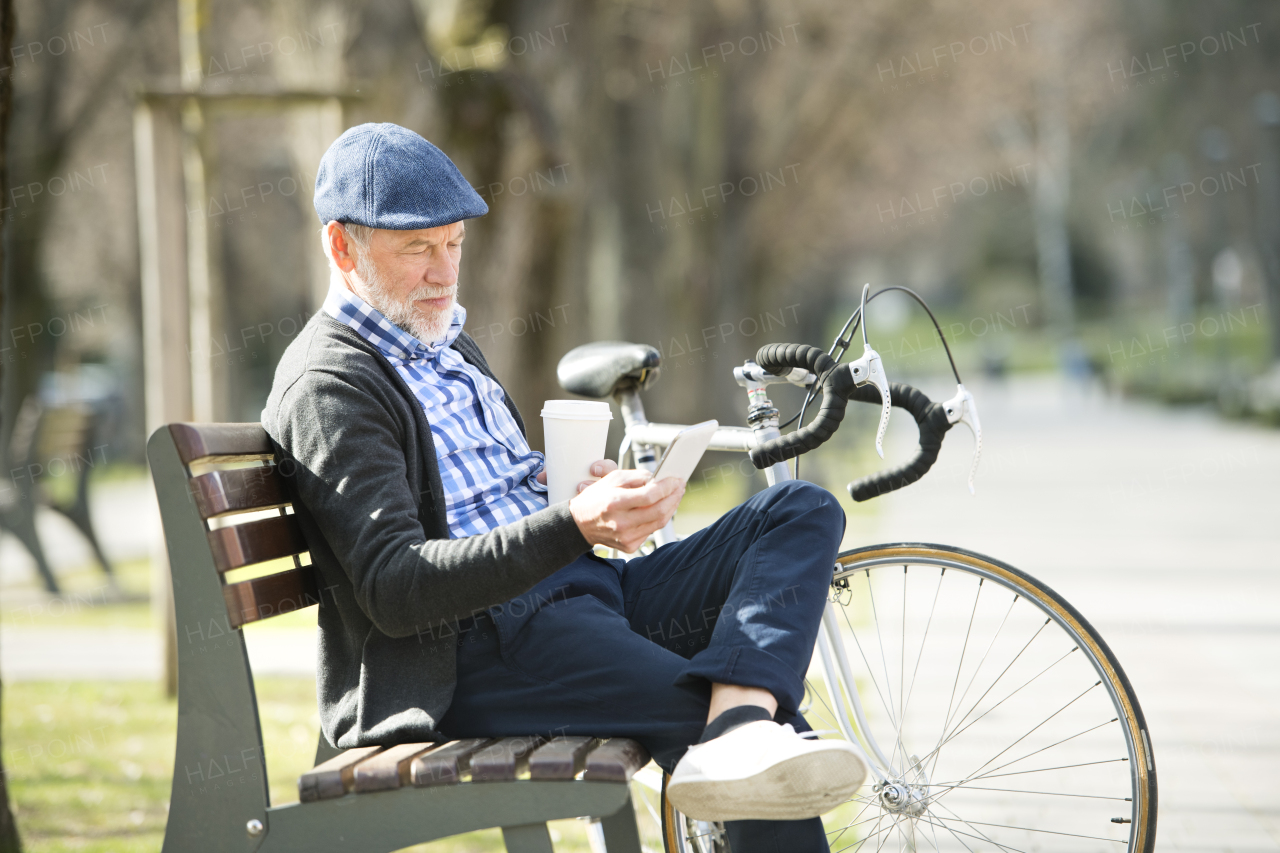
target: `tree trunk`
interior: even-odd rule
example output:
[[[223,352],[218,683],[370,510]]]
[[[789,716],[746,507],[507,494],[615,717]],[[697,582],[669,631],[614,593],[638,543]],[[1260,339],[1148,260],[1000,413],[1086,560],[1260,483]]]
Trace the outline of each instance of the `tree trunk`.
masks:
[[[0,198],[7,197],[8,189],[6,151],[12,100],[13,75],[0,73]],[[21,850],[21,844],[14,818],[10,808],[7,785],[8,779],[2,763],[3,749],[0,747],[0,853],[11,853]],[[12,0],[0,0],[0,55],[9,56],[16,25]],[[5,298],[8,294],[9,282],[6,278],[0,288],[0,317],[4,317]],[[4,254],[6,244],[3,238],[3,224],[0,222],[0,272],[6,268]],[[0,359],[0,386],[3,386],[3,361]],[[0,433],[7,435],[7,429],[0,428]]]
[[[1280,96],[1267,91],[1255,99],[1255,117],[1262,132],[1262,175],[1258,195],[1257,245],[1262,261],[1263,282],[1270,322],[1270,355],[1273,367],[1280,366]]]

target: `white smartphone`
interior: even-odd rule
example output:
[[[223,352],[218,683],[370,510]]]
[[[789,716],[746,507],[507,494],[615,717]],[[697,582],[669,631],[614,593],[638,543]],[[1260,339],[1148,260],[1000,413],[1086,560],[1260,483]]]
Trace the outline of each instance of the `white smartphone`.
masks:
[[[688,481],[719,425],[717,420],[709,420],[685,428],[676,435],[661,457],[654,475],[653,481],[674,477]]]

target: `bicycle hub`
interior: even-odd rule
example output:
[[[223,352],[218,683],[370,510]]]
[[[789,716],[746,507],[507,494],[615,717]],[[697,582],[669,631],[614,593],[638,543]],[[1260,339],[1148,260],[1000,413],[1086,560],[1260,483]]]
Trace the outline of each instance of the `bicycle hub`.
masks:
[[[896,783],[888,783],[880,788],[879,795],[882,806],[891,813],[904,814],[911,817],[918,817],[924,814],[927,809],[925,796],[922,790],[915,786]]]

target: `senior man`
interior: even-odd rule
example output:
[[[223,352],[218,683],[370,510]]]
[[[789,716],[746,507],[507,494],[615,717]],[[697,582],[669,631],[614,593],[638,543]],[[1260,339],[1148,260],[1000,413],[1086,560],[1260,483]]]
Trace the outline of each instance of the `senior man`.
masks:
[[[339,747],[465,737],[535,734],[636,737],[672,776],[667,792],[674,805],[696,819],[725,820],[734,852],[828,850],[819,815],[851,796],[865,778],[865,765],[843,740],[813,740],[797,711],[845,519],[830,493],[800,480],[771,487],[695,534],[630,561],[599,558],[595,544],[631,552],[673,516],[685,484],[598,460],[572,500],[548,506],[542,454],[529,449],[521,416],[465,329],[466,311],[455,299],[466,221],[489,210],[445,154],[411,131],[387,123],[349,129],[326,151],[318,171],[314,201],[332,274],[328,299],[282,356],[262,419],[291,475],[296,512],[328,596],[319,608],[319,706],[324,737]]]

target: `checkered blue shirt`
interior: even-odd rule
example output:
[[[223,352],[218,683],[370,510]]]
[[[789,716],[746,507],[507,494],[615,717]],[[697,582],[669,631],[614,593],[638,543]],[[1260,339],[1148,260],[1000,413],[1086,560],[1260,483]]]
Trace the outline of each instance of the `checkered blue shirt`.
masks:
[[[346,288],[331,287],[322,310],[356,331],[383,355],[408,385],[426,413],[433,436],[446,500],[446,516],[451,539],[481,534],[510,523],[548,506],[546,487],[534,479],[544,466],[544,454],[531,450],[506,404],[502,388],[450,346],[464,328],[466,309],[456,304],[451,326],[442,340],[428,344],[392,324],[383,314]]]

